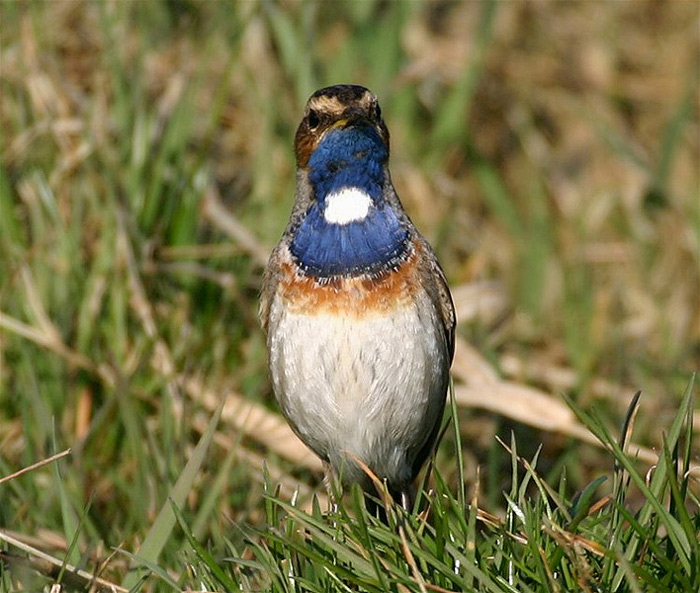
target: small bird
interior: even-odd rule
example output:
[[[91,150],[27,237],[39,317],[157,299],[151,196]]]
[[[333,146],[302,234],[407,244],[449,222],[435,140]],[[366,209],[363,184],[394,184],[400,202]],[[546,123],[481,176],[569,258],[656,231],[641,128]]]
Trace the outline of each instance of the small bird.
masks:
[[[309,99],[295,137],[297,173],[295,201],[287,227],[271,255],[264,274],[259,312],[267,343],[271,381],[278,404],[295,433],[345,485],[358,482],[367,493],[374,489],[362,463],[387,484],[390,494],[408,509],[412,505],[413,483],[436,442],[444,409],[454,348],[455,311],[445,276],[430,245],[417,231],[401,205],[388,172],[389,135],[375,94],[360,85],[337,85],[317,90]]]

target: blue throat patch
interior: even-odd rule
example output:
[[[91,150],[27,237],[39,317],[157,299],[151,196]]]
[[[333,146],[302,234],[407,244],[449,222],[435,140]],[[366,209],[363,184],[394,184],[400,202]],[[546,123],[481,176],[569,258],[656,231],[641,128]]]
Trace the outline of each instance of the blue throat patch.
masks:
[[[307,274],[321,278],[343,275],[355,275],[378,272],[397,264],[407,249],[408,232],[401,223],[393,209],[383,198],[384,167],[388,157],[388,152],[377,132],[369,126],[331,129],[309,158],[309,178],[316,198],[299,224],[292,232],[291,253]],[[325,218],[326,199],[329,194],[351,187],[357,188],[370,196],[372,202],[365,218],[345,224],[330,223]]]

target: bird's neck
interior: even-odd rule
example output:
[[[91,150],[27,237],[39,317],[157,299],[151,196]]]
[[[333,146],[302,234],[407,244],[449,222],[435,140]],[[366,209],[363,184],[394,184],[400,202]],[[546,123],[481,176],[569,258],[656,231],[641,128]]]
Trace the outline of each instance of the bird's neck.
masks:
[[[395,266],[407,252],[408,231],[395,209],[385,198],[387,191],[393,191],[386,168],[387,150],[371,135],[361,132],[355,133],[344,130],[322,142],[309,160],[309,187],[313,194],[309,209],[293,231],[290,246],[293,257],[306,273],[319,279],[377,273]]]

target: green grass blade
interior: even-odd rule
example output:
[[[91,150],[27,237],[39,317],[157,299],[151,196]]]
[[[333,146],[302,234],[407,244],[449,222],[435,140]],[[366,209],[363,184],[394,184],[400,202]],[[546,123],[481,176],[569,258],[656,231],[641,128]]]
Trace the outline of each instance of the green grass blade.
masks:
[[[55,480],[56,489],[59,496],[64,533],[66,539],[70,544],[65,559],[69,563],[76,566],[79,564],[79,552],[76,546],[77,540],[82,522],[78,517],[76,512],[69,498],[68,492],[66,491],[65,482],[60,470],[60,463],[58,460],[53,466],[53,472]],[[55,434],[54,437],[54,451],[57,450],[55,443]]]
[[[156,575],[172,589],[176,591],[180,591],[181,587],[168,573],[164,568],[160,566],[154,561],[148,560],[140,556],[118,548],[117,552],[126,556],[131,559],[131,567],[142,567],[149,570],[148,572],[142,571],[138,571],[140,576],[135,576],[136,572],[132,570],[125,581],[124,586],[129,588],[130,591],[138,591],[148,577],[151,573]],[[133,581],[133,584],[127,584],[126,581]]]
[[[218,424],[224,404],[224,399],[220,405],[199,441],[186,465],[169,494],[169,499],[162,507],[140,548],[137,555],[141,563],[155,563],[167,541],[176,523],[176,518],[172,508],[172,504],[182,506],[192,486],[203,463]],[[130,572],[123,584],[130,589],[139,581],[139,575],[135,572]]]
[[[217,561],[197,540],[183,517],[179,507],[172,499],[170,499],[171,507],[176,519],[188,542],[198,556],[204,563],[219,583],[229,591],[236,589],[236,585],[220,567]]]

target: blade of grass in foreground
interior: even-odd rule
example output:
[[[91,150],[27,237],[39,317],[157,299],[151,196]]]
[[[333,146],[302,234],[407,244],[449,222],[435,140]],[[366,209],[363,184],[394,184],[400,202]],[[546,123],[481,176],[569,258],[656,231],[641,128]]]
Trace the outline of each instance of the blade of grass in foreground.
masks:
[[[663,567],[663,580],[672,579],[674,583],[689,587],[698,577],[697,564],[699,559],[691,520],[687,516],[684,508],[682,512],[677,509],[688,501],[680,496],[679,479],[673,452],[679,450],[679,441],[682,433],[689,434],[682,429],[693,407],[693,389],[695,379],[693,375],[683,396],[677,413],[666,438],[658,461],[649,480],[638,471],[635,459],[624,451],[624,446],[614,439],[600,418],[596,415],[586,413],[569,400],[569,405],[582,422],[605,444],[617,463],[623,468],[630,480],[642,494],[645,500],[640,510],[633,515],[622,506],[628,489],[626,483],[615,504],[618,512],[614,514],[610,529],[619,531],[619,537],[626,543],[621,547],[624,558],[617,561],[618,567],[608,587],[612,591],[625,590],[630,567],[644,583],[653,588],[657,586],[658,574],[653,574],[654,564]],[[673,501],[669,510],[663,502],[669,494]],[[660,541],[665,541],[665,552],[661,549]],[[620,526],[623,519],[630,527]],[[661,526],[665,532],[664,536],[659,535]],[[668,590],[679,590],[669,586],[664,586]]]
[[[81,522],[79,519],[66,491],[65,482],[61,474],[59,463],[53,464],[53,471],[56,487],[59,497],[65,537],[67,542],[71,542],[65,558],[65,561],[77,566],[80,560],[78,550],[75,545],[80,532]],[[54,448],[56,451],[56,438],[54,433]]]
[[[170,498],[171,507],[179,525],[183,531],[187,540],[194,550],[197,555],[205,564],[219,583],[226,588],[227,591],[236,589],[236,585],[219,565],[216,560],[197,540],[185,521],[180,510],[178,505]]]
[[[191,489],[195,479],[201,467],[219,421],[223,407],[224,399],[220,405],[194,450],[192,455],[169,494],[169,500],[165,502],[149,531],[138,553],[132,558],[147,565],[156,562],[176,523],[176,518],[172,505],[182,506],[188,493]],[[139,582],[141,571],[131,570],[123,583],[127,588],[131,589]]]

